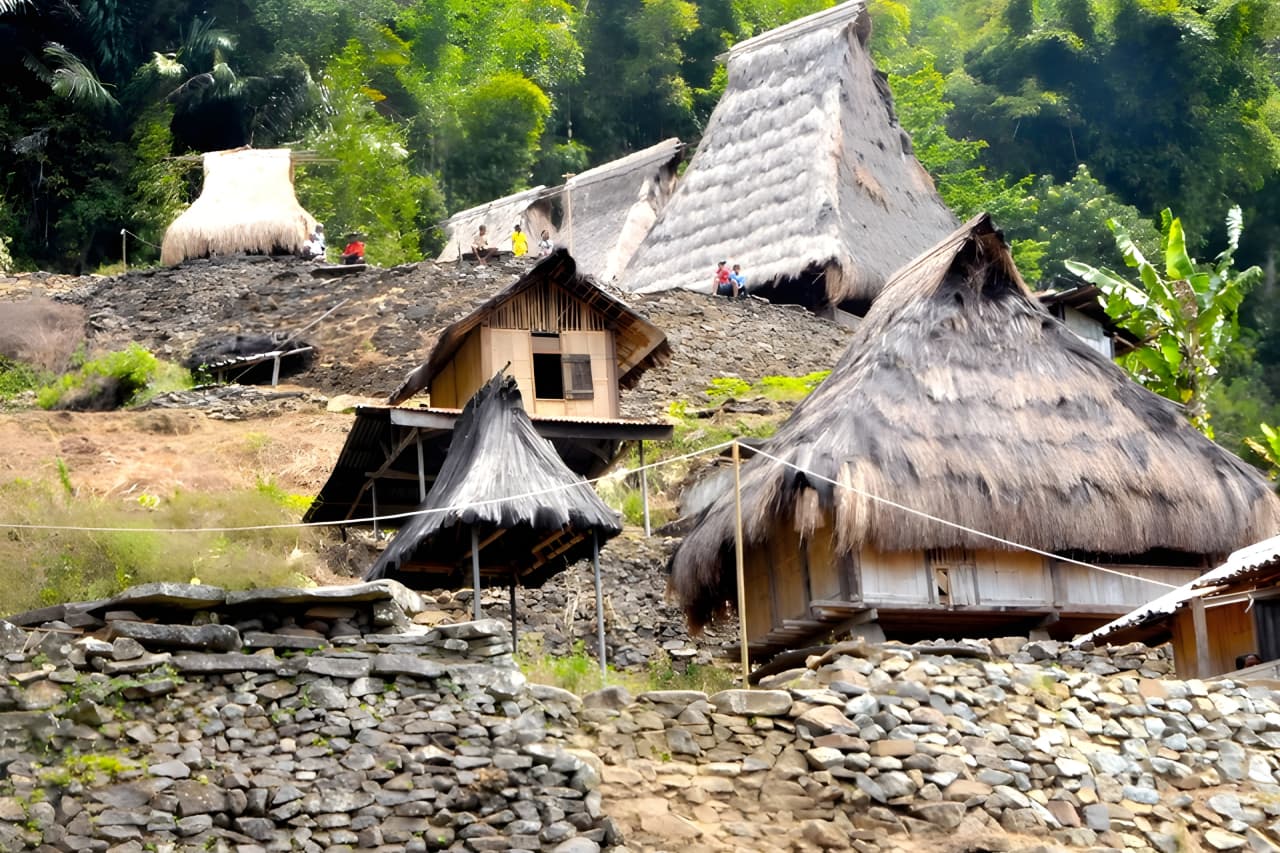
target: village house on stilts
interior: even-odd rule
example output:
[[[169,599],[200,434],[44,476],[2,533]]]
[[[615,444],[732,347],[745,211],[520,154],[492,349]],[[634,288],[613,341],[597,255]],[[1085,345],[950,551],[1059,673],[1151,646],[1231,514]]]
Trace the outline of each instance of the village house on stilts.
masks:
[[[1136,385],[1122,370],[1043,309],[1023,284],[1001,235],[986,215],[977,217],[899,271],[877,299],[833,372],[743,467],[740,492],[745,550],[745,617],[749,651],[758,659],[848,633],[903,639],[991,636],[1040,630],[1062,638],[1093,628],[1204,572],[1229,552],[1280,531],[1280,502],[1257,471],[1193,429],[1174,404]],[[670,585],[697,629],[736,604],[734,493],[730,489],[704,510],[672,559]]]
[[[316,220],[297,202],[293,182],[294,153],[286,149],[254,149],[244,148],[202,154],[204,178],[201,194],[167,229],[162,241],[161,262],[166,265],[175,265],[189,259],[235,254],[299,254],[316,224]]]
[[[453,430],[444,464],[416,515],[404,525],[368,573],[365,580],[395,579],[414,589],[471,587],[474,591],[474,616],[480,619],[479,595],[484,582],[510,585],[512,629],[515,633],[515,585],[536,587],[581,558],[596,559],[597,594],[599,598],[598,547],[622,531],[620,516],[606,505],[586,481],[567,467],[550,442],[539,435],[524,409],[515,378],[499,373],[486,383],[465,406]]]

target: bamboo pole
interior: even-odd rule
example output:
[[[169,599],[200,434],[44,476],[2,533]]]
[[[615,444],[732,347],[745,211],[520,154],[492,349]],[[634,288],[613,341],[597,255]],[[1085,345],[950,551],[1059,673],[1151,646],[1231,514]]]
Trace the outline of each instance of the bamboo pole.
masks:
[[[478,538],[477,530],[473,525],[471,529],[472,552],[473,596],[473,618],[478,621],[482,618],[480,601],[481,591],[481,583]]]
[[[127,253],[127,231],[125,228],[121,228],[120,232],[122,248],[122,272],[128,272]]]
[[[646,538],[651,537],[651,527],[649,501],[648,493],[647,472],[645,465],[644,444],[643,439],[638,441],[639,449],[639,462],[641,479],[642,499],[643,519],[644,533]]]
[[[732,446],[732,456],[734,468],[735,523],[735,546],[738,610],[743,687],[749,689],[749,663],[746,621],[746,604],[743,531],[741,504],[740,449],[739,442],[735,440]]]
[[[599,539],[597,530],[592,530],[593,546],[593,567],[595,587],[598,634],[598,655],[602,678],[607,678],[607,669],[603,604],[602,583],[599,559]]]

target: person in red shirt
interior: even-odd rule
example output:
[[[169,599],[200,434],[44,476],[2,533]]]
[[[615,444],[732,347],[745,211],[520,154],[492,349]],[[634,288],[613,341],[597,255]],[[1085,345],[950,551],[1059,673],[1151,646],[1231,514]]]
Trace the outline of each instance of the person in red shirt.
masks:
[[[718,295],[733,296],[733,288],[730,279],[730,271],[727,266],[727,261],[723,260],[718,263],[715,275],[715,293]]]
[[[355,264],[364,263],[364,258],[365,246],[359,235],[351,235],[348,243],[344,249],[342,254],[343,264]]]

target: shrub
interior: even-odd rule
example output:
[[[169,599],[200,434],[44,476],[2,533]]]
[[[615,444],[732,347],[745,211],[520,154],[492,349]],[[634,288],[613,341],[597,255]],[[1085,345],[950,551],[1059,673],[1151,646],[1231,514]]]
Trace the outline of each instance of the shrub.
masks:
[[[43,409],[107,410],[134,403],[141,403],[160,392],[191,387],[190,374],[181,367],[160,360],[138,344],[131,344],[127,349],[107,354],[86,362],[77,370],[64,374],[38,391],[37,402]]]
[[[25,391],[37,389],[48,380],[48,375],[33,365],[13,360],[0,355],[0,400],[10,399]]]

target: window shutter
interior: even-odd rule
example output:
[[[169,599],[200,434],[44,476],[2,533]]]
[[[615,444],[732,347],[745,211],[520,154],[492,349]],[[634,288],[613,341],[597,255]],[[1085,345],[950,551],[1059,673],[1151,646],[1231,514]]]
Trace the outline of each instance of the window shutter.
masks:
[[[584,354],[562,355],[562,361],[564,376],[565,399],[594,399],[594,389],[592,381],[591,356]]]

